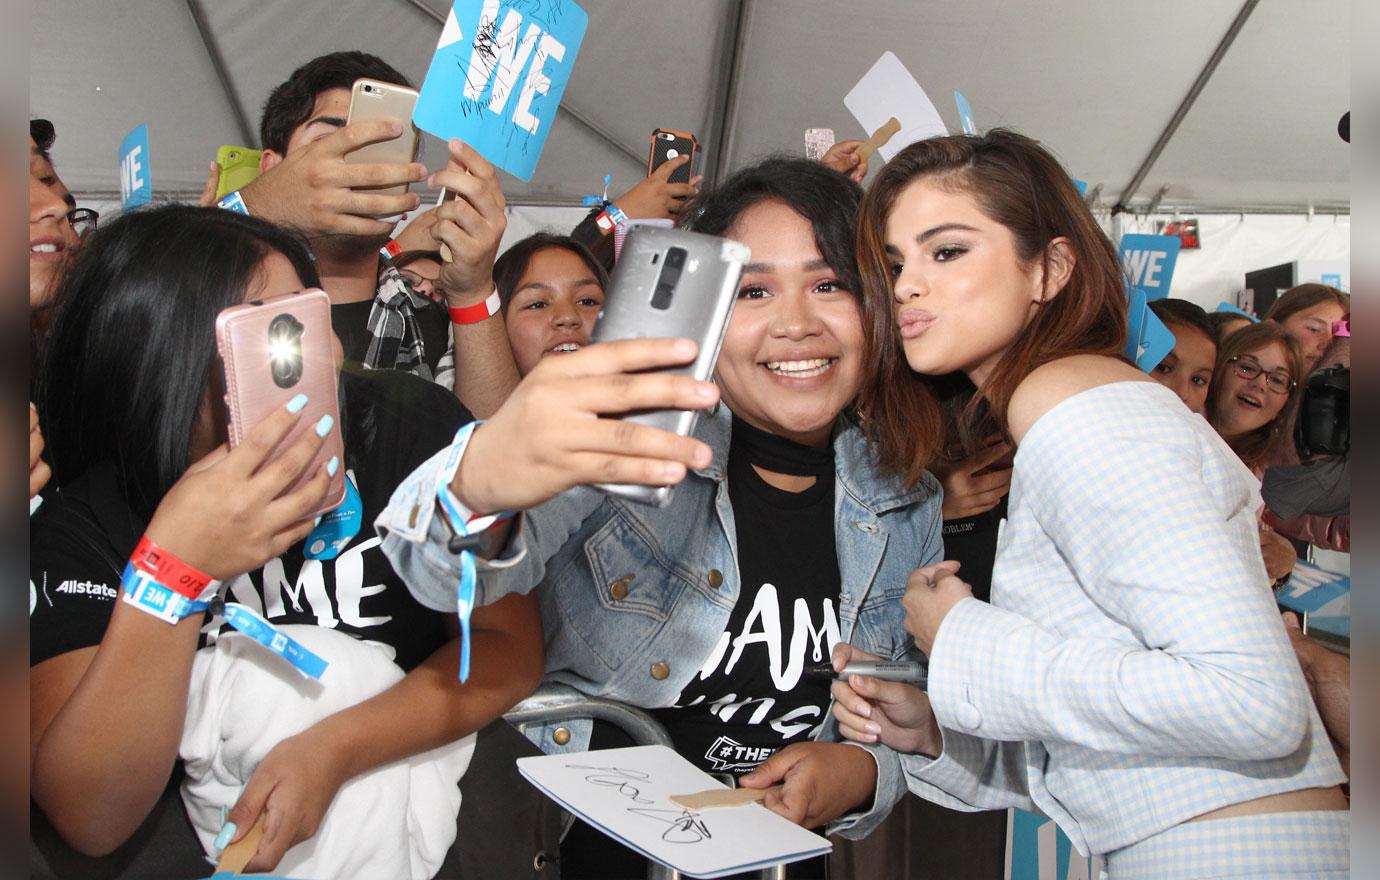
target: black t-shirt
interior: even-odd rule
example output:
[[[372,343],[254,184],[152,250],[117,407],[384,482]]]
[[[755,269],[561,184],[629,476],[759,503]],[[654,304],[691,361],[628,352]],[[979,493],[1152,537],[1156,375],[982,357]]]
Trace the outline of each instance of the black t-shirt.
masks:
[[[356,363],[362,363],[370,345],[371,339],[367,326],[374,303],[373,299],[333,305],[331,311],[333,330],[341,342],[345,358]],[[434,375],[441,359],[448,349],[451,341],[451,322],[447,311],[438,303],[431,302],[416,311],[417,322],[422,338],[424,360]]]
[[[394,647],[397,664],[409,671],[447,641],[445,615],[426,609],[415,601],[382,552],[372,524],[396,488],[409,473],[451,441],[455,431],[471,417],[446,389],[394,370],[343,374],[346,467],[360,494],[363,510],[362,529],[333,561],[306,561],[301,541],[257,571],[246,573],[227,585],[226,600],[240,602],[274,622],[322,625]],[[30,665],[100,642],[118,596],[122,569],[147,525],[126,505],[113,462],[94,467],[45,503],[30,520]],[[206,628],[216,633],[219,620]]]
[[[1006,517],[1008,496],[1004,496],[992,510],[970,517],[944,521],[942,528],[942,537],[945,559],[961,562],[960,577],[971,586],[974,596],[983,601],[990,601],[991,582],[997,546],[998,531],[1001,521]]]
[[[824,719],[829,702],[829,679],[805,674],[809,668],[828,662],[839,632],[836,611],[840,582],[834,532],[834,467],[831,454],[820,460],[814,485],[800,493],[787,492],[768,485],[751,466],[754,456],[744,437],[745,433],[759,442],[786,442],[736,422],[727,467],[729,492],[736,523],[740,592],[720,646],[671,708],[655,711],[680,753],[707,772],[742,774],[750,771],[776,751],[791,743],[806,741]]]

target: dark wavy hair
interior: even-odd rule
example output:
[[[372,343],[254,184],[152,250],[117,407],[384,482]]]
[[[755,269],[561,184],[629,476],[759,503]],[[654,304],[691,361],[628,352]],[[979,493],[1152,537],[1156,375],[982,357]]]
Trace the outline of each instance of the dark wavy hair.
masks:
[[[694,232],[723,236],[743,212],[759,203],[781,201],[808,221],[819,253],[847,290],[861,299],[862,287],[854,246],[855,226],[862,195],[862,190],[845,176],[816,161],[783,155],[770,157],[734,173],[714,189],[702,192],[682,211],[680,226]]]
[[[1166,298],[1150,302],[1148,308],[1167,326],[1176,325],[1197,330],[1202,333],[1215,344],[1216,336],[1213,326],[1206,311],[1196,304],[1186,300]]]
[[[335,88],[350,88],[359,78],[370,78],[392,84],[412,87],[407,78],[378,56],[358,51],[343,51],[320,56],[297,68],[286,81],[275,88],[264,105],[260,123],[261,148],[285,154],[293,132],[309,118],[317,98],[322,92]]]
[[[907,146],[880,170],[862,203],[858,231],[858,255],[865,293],[863,304],[866,376],[859,402],[860,413],[883,468],[914,484],[931,464],[968,455],[994,430],[1008,436],[1005,413],[1013,392],[1025,377],[1042,365],[1073,354],[1094,354],[1121,357],[1127,330],[1126,296],[1117,253],[1090,213],[1065,169],[1038,141],[1009,130],[994,129],[981,136],[962,135],[931,138]],[[1049,277],[1049,245],[1055,238],[1066,237],[1076,260],[1066,285],[1043,304],[996,364],[978,396],[965,376],[928,377],[913,373],[904,356],[893,311],[891,261],[886,251],[885,222],[904,189],[923,178],[949,190],[970,194],[983,213],[1012,232],[1019,262],[1028,267],[1043,265]]]
[[[40,367],[37,401],[56,486],[65,485],[100,462],[114,462],[126,500],[137,513],[149,518],[162,497],[187,469],[189,438],[218,360],[214,328],[220,310],[242,303],[266,256],[279,252],[289,260],[306,286],[321,286],[311,253],[297,236],[263,220],[219,209],[172,205],[125,214],[89,237],[60,284],[56,310]]]
[[[533,258],[538,252],[550,248],[562,249],[574,254],[580,259],[595,277],[601,289],[607,289],[610,275],[603,265],[584,244],[569,236],[539,231],[511,245],[496,261],[493,268],[493,279],[502,303],[502,308],[505,314],[517,286]]]

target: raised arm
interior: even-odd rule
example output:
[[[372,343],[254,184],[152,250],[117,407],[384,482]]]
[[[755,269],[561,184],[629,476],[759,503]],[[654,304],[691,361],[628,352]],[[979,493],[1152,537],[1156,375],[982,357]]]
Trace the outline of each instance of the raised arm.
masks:
[[[166,786],[176,758],[185,716],[189,681],[202,617],[197,613],[171,626],[117,599],[99,646],[62,653],[33,667],[30,674],[31,794],[62,836],[78,851],[95,856],[111,853],[138,828]],[[223,581],[260,566],[309,533],[314,521],[306,515],[318,505],[329,484],[324,471],[290,494],[282,494],[310,462],[322,440],[310,430],[276,460],[263,464],[298,418],[284,409],[260,424],[235,451],[221,447],[189,470],[165,496],[147,530],[149,539],[193,567]]]

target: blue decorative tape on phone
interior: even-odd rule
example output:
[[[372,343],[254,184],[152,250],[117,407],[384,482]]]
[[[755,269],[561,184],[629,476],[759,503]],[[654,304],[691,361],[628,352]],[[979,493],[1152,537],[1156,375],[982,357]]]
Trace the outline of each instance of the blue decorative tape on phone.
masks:
[[[335,559],[338,555],[361,530],[363,519],[362,501],[353,479],[347,473],[345,498],[339,506],[322,516],[320,521],[306,539],[303,554],[306,559],[329,561]]]

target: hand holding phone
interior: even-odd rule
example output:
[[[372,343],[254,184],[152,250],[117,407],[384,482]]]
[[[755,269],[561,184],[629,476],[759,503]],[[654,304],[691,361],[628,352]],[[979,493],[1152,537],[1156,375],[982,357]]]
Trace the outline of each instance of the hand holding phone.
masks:
[[[223,145],[217,149],[216,159],[219,175],[215,197],[217,201],[232,192],[238,191],[259,176],[262,151],[234,145]]]
[[[427,169],[419,163],[376,165],[355,164],[345,158],[372,143],[397,140],[409,123],[391,119],[376,119],[347,126],[311,142],[297,146],[239,191],[251,214],[294,229],[308,237],[328,235],[378,236],[390,234],[395,223],[377,219],[413,210],[420,204],[416,195],[405,192],[406,184],[426,179]],[[387,194],[369,189],[375,186],[393,186],[405,191],[400,194]]]
[[[228,413],[229,443],[232,449],[240,445],[255,426],[282,409],[296,407],[302,418],[279,443],[274,455],[310,430],[326,439],[310,464],[288,490],[296,490],[335,458],[336,468],[321,506],[310,515],[325,513],[340,504],[346,491],[337,388],[338,374],[330,316],[330,300],[323,291],[313,289],[263,300],[257,300],[223,310],[216,322],[217,345],[224,365],[225,401]]]
[[[628,233],[610,282],[591,342],[621,339],[676,337],[693,339],[699,346],[698,357],[688,366],[665,370],[706,382],[712,375],[734,305],[743,268],[750,258],[749,248],[736,241],[677,229],[643,226]],[[698,416],[698,410],[656,410],[624,415],[623,420],[655,427],[689,437]],[[660,506],[670,502],[671,488],[618,484],[599,484],[599,489],[644,503]]]
[[[409,163],[415,160],[418,151],[420,133],[410,120],[419,95],[415,89],[361,77],[352,87],[347,125],[384,118],[396,119],[403,124],[403,131],[397,138],[367,144],[345,155],[345,162],[356,164]],[[400,184],[358,187],[365,191],[396,195],[406,194],[409,185],[405,182]]]
[[[663,164],[682,156],[689,156],[689,162],[678,168],[671,175],[668,182],[682,184],[689,184],[695,172],[696,156],[698,148],[696,138],[692,133],[669,129],[656,128],[651,135],[648,169],[648,177]]]

